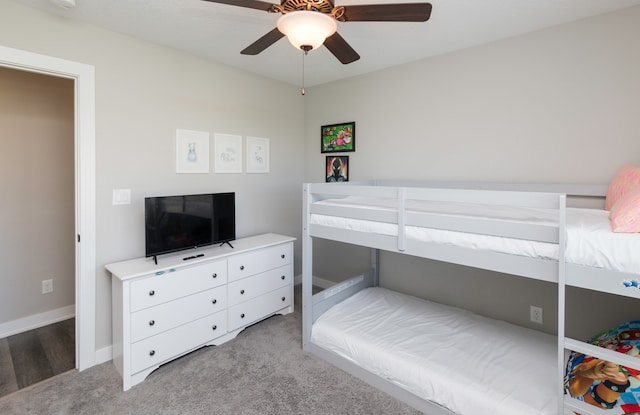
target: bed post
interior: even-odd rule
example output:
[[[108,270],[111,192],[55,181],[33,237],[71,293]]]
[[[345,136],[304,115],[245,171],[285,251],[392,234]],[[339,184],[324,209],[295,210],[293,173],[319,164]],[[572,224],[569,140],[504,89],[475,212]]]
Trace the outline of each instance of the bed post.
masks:
[[[558,310],[557,308],[558,320],[557,328],[558,344],[557,356],[558,364],[558,407],[559,414],[564,413],[564,382],[565,360],[565,343],[566,335],[565,331],[566,311],[566,277],[565,273],[566,267],[565,261],[566,239],[566,206],[567,198],[566,194],[560,194],[559,199],[559,219],[558,270]]]
[[[311,332],[311,328],[313,320],[312,288],[313,284],[313,265],[312,261],[313,255],[313,242],[308,230],[309,216],[309,205],[311,201],[310,190],[310,184],[307,183],[303,185],[303,209],[302,244],[302,335],[303,349],[307,350],[309,343]]]
[[[379,287],[379,249],[373,248],[371,250],[371,268],[373,272],[373,286],[377,287],[378,285]]]

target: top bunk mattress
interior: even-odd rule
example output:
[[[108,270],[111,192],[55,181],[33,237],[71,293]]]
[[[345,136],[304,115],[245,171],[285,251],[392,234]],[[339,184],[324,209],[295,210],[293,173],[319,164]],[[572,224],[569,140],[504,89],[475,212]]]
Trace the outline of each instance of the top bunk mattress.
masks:
[[[480,316],[466,310],[431,302],[378,287],[364,289],[326,311],[313,325],[311,339],[313,343],[340,356],[422,398],[436,403],[460,415],[490,414],[495,415],[557,415],[557,347],[555,337],[536,331]]]
[[[612,232],[608,216],[609,212],[602,209],[566,208],[566,238],[565,262],[573,264],[631,273],[640,273],[640,255],[634,254],[640,251],[640,234],[624,234]],[[410,240],[447,244],[472,249],[482,249],[497,252],[536,258],[558,260],[558,244],[529,240],[462,232],[415,226],[405,226],[406,238]],[[519,224],[558,225],[557,210],[533,208],[519,208],[502,206],[406,200],[406,212],[437,214],[460,217],[486,219]],[[390,223],[320,214],[310,214],[310,224],[390,236],[398,236],[398,225]],[[396,211],[398,202],[394,199],[352,196],[346,198],[326,199],[313,203],[320,205]]]

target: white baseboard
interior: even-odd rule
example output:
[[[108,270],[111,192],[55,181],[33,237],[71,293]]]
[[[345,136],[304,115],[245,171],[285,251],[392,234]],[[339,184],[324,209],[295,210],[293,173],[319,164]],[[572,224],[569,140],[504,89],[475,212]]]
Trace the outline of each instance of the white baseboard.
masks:
[[[0,338],[6,337],[34,329],[75,317],[75,304],[67,306],[41,313],[26,317],[0,324]]]
[[[107,362],[113,359],[113,349],[111,345],[108,346],[97,350],[96,349],[95,358],[95,363],[96,365]]]

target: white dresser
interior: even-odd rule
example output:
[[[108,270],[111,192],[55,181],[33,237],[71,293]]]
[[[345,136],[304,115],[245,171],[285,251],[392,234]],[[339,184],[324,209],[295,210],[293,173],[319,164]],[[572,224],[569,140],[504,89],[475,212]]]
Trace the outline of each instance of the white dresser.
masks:
[[[160,365],[205,345],[218,345],[232,339],[247,326],[274,314],[286,314],[293,311],[293,238],[275,234],[265,234],[231,241],[232,247],[226,245],[176,253],[159,257],[157,266],[152,258],[142,258],[105,265],[112,276],[113,361],[123,380],[123,389],[127,390],[142,381]]]

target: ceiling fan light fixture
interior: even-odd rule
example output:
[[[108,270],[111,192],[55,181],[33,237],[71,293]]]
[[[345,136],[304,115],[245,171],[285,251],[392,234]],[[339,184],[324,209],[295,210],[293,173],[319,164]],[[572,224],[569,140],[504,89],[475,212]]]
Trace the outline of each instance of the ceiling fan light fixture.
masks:
[[[333,18],[320,12],[303,10],[286,13],[277,20],[277,27],[280,32],[286,35],[291,44],[298,49],[309,46],[314,50],[323,44],[326,38],[334,34],[337,29],[337,23]]]

